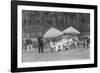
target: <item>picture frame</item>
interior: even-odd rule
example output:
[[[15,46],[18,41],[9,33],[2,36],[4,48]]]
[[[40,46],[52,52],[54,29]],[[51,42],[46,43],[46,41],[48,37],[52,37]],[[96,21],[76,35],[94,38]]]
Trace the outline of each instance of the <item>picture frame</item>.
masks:
[[[87,5],[75,4],[71,4],[57,3],[41,2],[25,1],[11,1],[11,72],[19,72],[34,71],[38,71],[51,70],[55,70],[70,69],[82,68],[86,68],[97,67],[97,6],[95,5]],[[80,9],[81,13],[85,8],[87,11],[90,10],[90,13],[93,13],[93,15],[91,15],[92,19],[94,22],[90,24],[92,25],[93,23],[93,31],[90,33],[94,32],[93,35],[92,34],[94,40],[92,41],[96,43],[91,44],[93,45],[92,49],[93,47],[93,62],[88,61],[88,62],[81,64],[82,63],[77,64],[76,62],[76,64],[72,63],[74,64],[69,64],[69,65],[61,63],[60,65],[60,61],[56,63],[58,64],[55,65],[54,63],[50,65],[46,63],[46,65],[43,65],[45,62],[39,66],[39,62],[38,64],[37,62],[38,66],[34,66],[34,68],[32,64],[32,66],[26,65],[24,65],[20,67],[17,67],[19,66],[17,65],[22,63],[19,63],[18,58],[19,60],[19,49],[17,48],[21,48],[18,46],[22,44],[19,42],[21,42],[19,38],[18,40],[19,35],[18,37],[19,33],[23,33],[21,32],[23,31],[19,30],[20,26],[19,24],[21,23],[22,25],[22,22],[19,22],[21,18],[19,18],[23,15],[18,14],[21,12],[20,9],[22,5],[22,10],[25,10],[24,8],[26,8],[26,10],[29,8],[30,8],[29,10],[33,7],[37,10],[41,9],[40,10],[40,12],[43,8],[40,7],[44,7],[45,9],[45,11],[50,9],[52,10],[50,11],[55,10],[56,12],[57,8],[59,10],[63,10],[59,12],[62,12],[65,8],[65,11],[68,7],[70,11],[70,9],[73,11],[79,11],[76,9]],[[51,9],[53,8],[54,8],[56,9]],[[34,7],[36,6],[37,8]],[[25,7],[23,7],[24,5]],[[48,8],[45,8],[46,7]],[[75,9],[77,10],[74,10]]]

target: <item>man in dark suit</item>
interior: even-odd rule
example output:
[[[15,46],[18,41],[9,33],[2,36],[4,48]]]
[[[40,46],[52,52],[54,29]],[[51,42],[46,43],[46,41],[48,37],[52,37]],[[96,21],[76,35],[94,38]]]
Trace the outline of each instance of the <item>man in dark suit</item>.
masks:
[[[88,37],[87,41],[86,45],[87,43],[87,50],[89,48],[90,40]]]
[[[32,41],[30,37],[29,36],[26,40],[26,47],[28,51],[31,50],[32,50]]]
[[[43,53],[43,38],[41,32],[39,34],[38,41],[38,45],[39,53]]]

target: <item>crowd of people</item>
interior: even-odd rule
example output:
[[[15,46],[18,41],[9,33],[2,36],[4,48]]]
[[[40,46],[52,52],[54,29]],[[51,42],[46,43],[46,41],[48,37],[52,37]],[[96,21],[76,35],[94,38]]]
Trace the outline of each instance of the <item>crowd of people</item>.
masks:
[[[57,41],[54,42],[50,41],[51,48],[55,49],[55,51],[62,50],[70,49],[75,48],[78,46],[78,40],[75,40],[73,37],[69,38],[63,37],[65,38],[63,38],[60,40],[56,42]]]
[[[75,39],[74,37],[67,38],[65,37],[60,40],[58,42],[57,40],[55,41],[50,41],[50,43],[49,43],[51,47],[51,53],[53,51],[66,50],[67,49],[78,48],[78,47],[80,44],[83,45],[83,48],[89,48],[90,40],[89,38],[85,40],[80,41],[79,39]],[[38,51],[39,53],[43,53],[44,51],[44,45],[43,38],[41,33],[39,33],[39,35],[37,39],[38,43]],[[30,37],[28,37],[25,41],[26,45],[26,49],[29,51],[33,48],[32,41]]]

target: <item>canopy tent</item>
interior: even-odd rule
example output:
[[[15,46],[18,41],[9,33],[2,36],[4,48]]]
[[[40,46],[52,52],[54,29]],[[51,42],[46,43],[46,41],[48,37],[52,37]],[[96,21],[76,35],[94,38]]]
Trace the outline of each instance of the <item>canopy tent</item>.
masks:
[[[59,36],[63,34],[62,32],[57,29],[53,27],[51,27],[44,35],[43,37],[46,38],[50,38]]]
[[[80,32],[78,30],[71,26],[72,27],[67,28],[62,32],[64,33],[69,33],[80,34]]]

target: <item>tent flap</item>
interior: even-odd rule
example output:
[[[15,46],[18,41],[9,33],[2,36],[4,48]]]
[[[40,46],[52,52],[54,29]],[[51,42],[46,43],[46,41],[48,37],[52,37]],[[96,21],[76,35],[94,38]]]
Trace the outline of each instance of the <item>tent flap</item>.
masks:
[[[51,28],[45,33],[43,37],[46,38],[52,37],[56,37],[62,35],[63,33],[57,29],[53,27]]]
[[[68,28],[63,31],[63,33],[69,33],[80,34],[80,32],[76,29],[71,26],[71,27]]]

